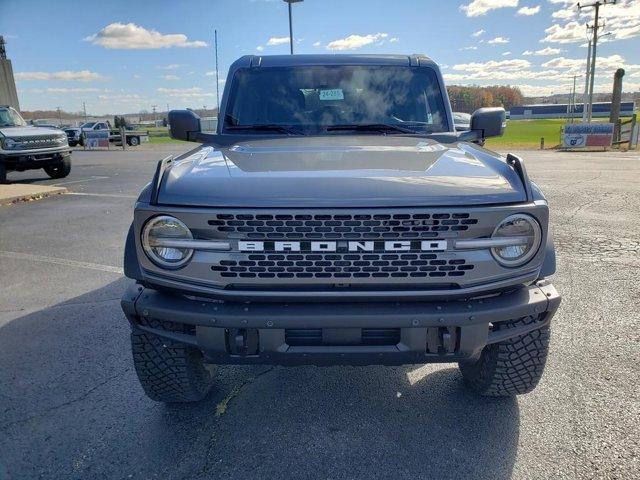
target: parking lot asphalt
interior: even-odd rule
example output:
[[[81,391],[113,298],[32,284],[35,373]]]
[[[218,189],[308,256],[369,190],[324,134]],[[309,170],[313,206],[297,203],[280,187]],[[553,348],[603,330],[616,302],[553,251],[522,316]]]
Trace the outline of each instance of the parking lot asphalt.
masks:
[[[72,174],[64,180],[52,181],[39,171],[9,174],[10,181],[64,185],[71,193],[0,209],[0,479],[135,478],[145,479],[260,478],[473,479],[636,478],[640,469],[639,396],[640,322],[640,153],[592,153],[522,152],[531,177],[542,187],[550,201],[559,262],[554,282],[564,301],[552,324],[551,352],[544,377],[535,392],[511,400],[480,399],[464,390],[456,365],[414,365],[399,367],[304,367],[224,366],[217,369],[216,388],[206,400],[194,406],[170,407],[148,400],[139,385],[132,367],[128,325],[118,303],[127,282],[121,272],[124,240],[138,191],[150,180],[157,159],[186,149],[183,145],[123,152],[74,152]]]

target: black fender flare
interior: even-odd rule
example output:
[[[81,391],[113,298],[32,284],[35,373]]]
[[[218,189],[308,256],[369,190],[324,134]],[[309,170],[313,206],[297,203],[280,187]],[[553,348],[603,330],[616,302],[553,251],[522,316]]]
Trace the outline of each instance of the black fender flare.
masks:
[[[142,281],[142,273],[138,262],[136,248],[134,227],[132,222],[129,228],[125,244],[124,261],[124,273],[126,277],[136,280]]]

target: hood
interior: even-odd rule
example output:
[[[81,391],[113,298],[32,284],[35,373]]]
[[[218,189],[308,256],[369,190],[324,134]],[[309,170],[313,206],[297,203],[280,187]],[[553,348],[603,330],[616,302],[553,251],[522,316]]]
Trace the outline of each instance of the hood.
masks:
[[[0,127],[0,135],[7,137],[26,137],[30,136],[53,135],[58,135],[64,133],[62,130],[44,127],[24,126],[26,127]]]
[[[518,176],[502,157],[472,144],[464,143],[443,144],[426,137],[367,135],[337,135],[310,137],[289,137],[254,140],[219,149],[205,145],[177,159],[166,173],[159,191],[158,202],[162,204],[189,206],[231,207],[368,207],[469,205],[524,202],[526,194]]]

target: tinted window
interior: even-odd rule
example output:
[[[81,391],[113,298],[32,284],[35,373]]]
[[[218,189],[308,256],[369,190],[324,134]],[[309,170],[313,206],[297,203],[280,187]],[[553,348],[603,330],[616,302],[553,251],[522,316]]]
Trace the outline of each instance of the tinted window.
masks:
[[[357,124],[396,124],[410,127],[416,131],[448,131],[447,120],[442,96],[435,72],[429,68],[378,66],[301,66],[296,67],[240,69],[234,76],[224,126],[233,126],[270,124],[295,126],[300,129],[321,130],[329,126]]]

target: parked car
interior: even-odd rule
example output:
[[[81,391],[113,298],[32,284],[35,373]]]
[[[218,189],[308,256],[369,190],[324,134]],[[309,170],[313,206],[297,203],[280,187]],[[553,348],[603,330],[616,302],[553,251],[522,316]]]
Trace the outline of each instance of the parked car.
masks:
[[[64,129],[64,130],[67,135],[69,146],[74,147],[81,143],[82,138],[81,133],[82,133],[81,128],[77,127],[68,127]]]
[[[502,135],[505,112],[502,108],[482,108],[472,114],[469,131],[457,132],[439,67],[426,56],[375,55],[244,56],[230,66],[216,134],[202,131],[200,118],[191,110],[169,112],[171,137],[203,144],[175,159],[160,160],[153,179],[139,195],[125,247],[124,274],[134,280],[121,301],[130,324],[133,361],[139,379],[149,398],[167,403],[202,400],[213,384],[210,364],[352,365],[457,362],[468,388],[481,395],[508,396],[530,392],[541,378],[548,353],[551,320],[561,299],[547,278],[555,272],[555,252],[549,229],[549,207],[539,188],[529,180],[523,160],[514,155],[505,157],[478,146],[485,138]]]
[[[7,183],[7,172],[42,168],[52,178],[62,178],[67,176],[71,169],[71,154],[65,133],[61,130],[44,127],[29,126],[14,108],[7,106],[0,106],[0,183]]]

